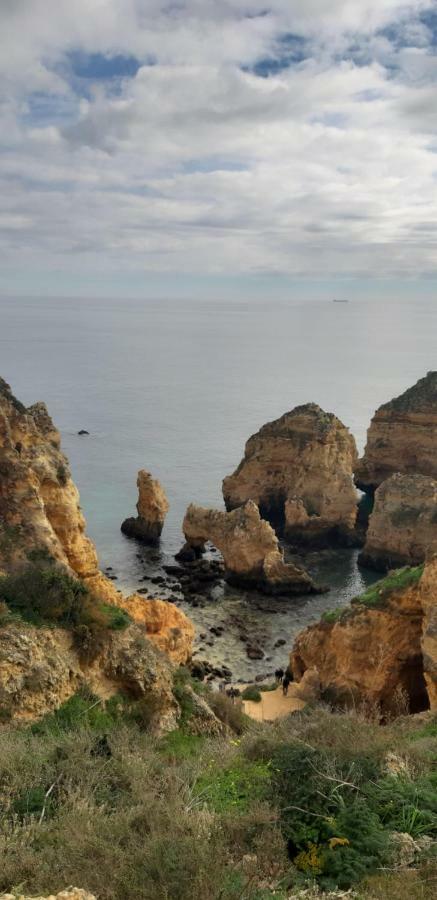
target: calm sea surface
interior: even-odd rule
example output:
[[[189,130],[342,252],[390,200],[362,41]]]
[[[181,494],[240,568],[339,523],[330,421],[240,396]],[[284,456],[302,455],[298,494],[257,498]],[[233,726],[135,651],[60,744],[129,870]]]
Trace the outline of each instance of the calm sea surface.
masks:
[[[350,303],[249,301],[195,302],[180,301],[26,300],[0,299],[0,373],[26,405],[44,399],[59,430],[80,492],[90,534],[97,546],[102,566],[112,565],[122,588],[134,589],[158,562],[145,552],[139,561],[137,545],[120,534],[120,522],[135,511],[137,469],[146,468],[163,482],[171,504],[161,546],[162,561],[169,561],[182,542],[181,523],[189,501],[209,506],[221,506],[221,480],[239,463],[246,439],[258,428],[298,404],[313,401],[337,415],[351,428],[361,452],[368,424],[376,406],[398,394],[437,365],[437,303],[422,301],[394,303],[358,302],[351,299]],[[353,551],[322,559],[316,567],[322,580],[331,584],[331,594],[299,601],[253,606],[250,595],[228,591],[205,609],[192,611],[200,632],[219,621],[226,623],[226,634],[199,656],[226,662],[242,677],[249,677],[281,660],[280,652],[272,648],[278,637],[286,638],[288,648],[296,631],[319,616],[322,610],[345,603],[364,586],[363,575],[357,570]],[[262,633],[270,663],[247,662],[232,621],[244,616],[255,634]],[[76,436],[81,427],[91,432],[89,438]]]

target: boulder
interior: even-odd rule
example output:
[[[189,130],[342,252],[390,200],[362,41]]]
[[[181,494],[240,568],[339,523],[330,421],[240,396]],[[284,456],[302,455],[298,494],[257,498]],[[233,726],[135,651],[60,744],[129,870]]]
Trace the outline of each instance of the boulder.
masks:
[[[376,490],[374,506],[369,522],[365,545],[358,559],[361,565],[385,571],[407,565],[417,565],[424,562],[428,551],[437,540],[437,481],[428,476],[395,474],[382,483]]]
[[[144,470],[139,470],[137,480],[139,495],[137,506],[138,516],[126,519],[121,525],[121,529],[127,536],[135,538],[147,544],[155,544],[159,541],[162,531],[166,515],[169,509],[169,504],[165,493],[159,481],[152,478],[151,474]]]
[[[291,542],[317,545],[332,542],[348,543],[353,539],[357,510],[357,497],[352,478],[357,455],[354,437],[335,415],[325,412],[314,403],[297,407],[274,422],[265,425],[247,441],[244,457],[235,472],[223,480],[223,492],[226,508],[232,510],[241,506],[248,500],[252,500],[258,505],[261,515]]]
[[[324,616],[320,622],[307,628],[298,635],[289,659],[295,681],[300,681],[308,669],[317,669],[323,698],[335,705],[350,706],[364,704],[379,708],[383,715],[402,710],[405,706],[413,713],[437,707],[437,555],[430,555],[421,576],[421,569],[402,570],[391,575],[343,610]]]
[[[368,493],[373,493],[387,478],[397,473],[426,475],[437,479],[437,372],[430,371],[412,387],[396,398],[380,406],[375,413],[367,433],[367,442],[364,455],[359,461],[355,470],[355,480],[358,487]]]
[[[305,570],[297,565],[286,563],[276,535],[269,523],[262,519],[255,503],[248,501],[245,505],[228,513],[217,510],[190,505],[184,518],[183,527],[186,542],[195,549],[203,548],[207,540],[212,542],[222,553],[225,567],[225,578],[233,584],[255,588],[266,593],[281,594],[301,594],[314,592],[318,590]]]

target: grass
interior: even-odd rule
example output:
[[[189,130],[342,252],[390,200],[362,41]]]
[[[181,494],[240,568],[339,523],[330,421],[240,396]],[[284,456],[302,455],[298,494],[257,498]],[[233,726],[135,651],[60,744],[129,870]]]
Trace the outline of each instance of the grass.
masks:
[[[245,700],[258,703],[261,702],[262,698],[261,689],[254,685],[248,685],[243,691],[241,697]]]
[[[405,567],[394,571],[390,573],[383,579],[370,586],[365,593],[355,598],[352,602],[370,608],[375,608],[384,606],[386,602],[393,593],[404,590],[415,585],[419,582],[424,570],[424,564],[414,567]]]
[[[409,832],[415,839],[434,834],[437,820],[437,786],[430,746],[436,747],[437,717],[404,717],[382,727],[354,712],[334,713],[323,707],[305,710],[271,724],[252,722],[240,736],[201,737],[189,734],[189,723],[158,739],[136,722],[131,703],[121,696],[102,704],[86,689],[32,728],[6,726],[0,734],[0,782],[3,796],[0,811],[0,892],[19,887],[21,893],[48,895],[73,883],[95,894],[101,900],[191,900],[192,896],[208,900],[283,900],[316,883],[322,889],[353,886],[359,900],[432,900],[437,870],[431,852],[419,854],[412,869],[398,874],[391,859],[390,835],[393,830]],[[177,691],[191,684],[185,671],[174,682]]]

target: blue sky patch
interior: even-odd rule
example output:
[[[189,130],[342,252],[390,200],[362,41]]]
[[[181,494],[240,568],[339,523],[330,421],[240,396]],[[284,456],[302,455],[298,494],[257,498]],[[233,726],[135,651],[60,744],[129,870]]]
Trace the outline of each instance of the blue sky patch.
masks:
[[[75,50],[70,52],[67,56],[68,61],[71,71],[76,77],[95,81],[100,80],[118,79],[127,77],[131,78],[135,76],[141,64],[134,56],[128,56],[120,54],[113,56],[106,56],[100,53],[95,53],[89,54],[82,51]]]
[[[309,57],[308,48],[308,44],[306,39],[292,33],[288,33],[281,36],[278,40],[272,54],[257,61],[253,66],[245,68],[260,77],[267,77],[278,73],[302,62]]]

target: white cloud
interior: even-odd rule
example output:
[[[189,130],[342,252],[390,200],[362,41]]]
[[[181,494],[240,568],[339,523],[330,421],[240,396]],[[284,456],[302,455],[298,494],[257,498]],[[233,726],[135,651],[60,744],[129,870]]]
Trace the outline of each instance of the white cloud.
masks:
[[[430,29],[416,15],[433,5],[426,0],[274,0],[268,6],[256,0],[189,0],[181,4],[144,0],[3,0],[0,15],[4,50],[0,70],[5,96],[0,106],[2,215],[0,221],[0,253],[9,269],[35,265],[67,272],[72,264],[94,269],[211,273],[281,272],[301,276],[430,274],[436,270],[437,173],[435,89],[437,70]],[[80,97],[65,54],[73,52],[134,55],[141,64],[136,75],[112,86],[97,81]],[[284,36],[291,32],[305,39],[306,58],[263,79],[249,70],[256,62],[288,50]]]

